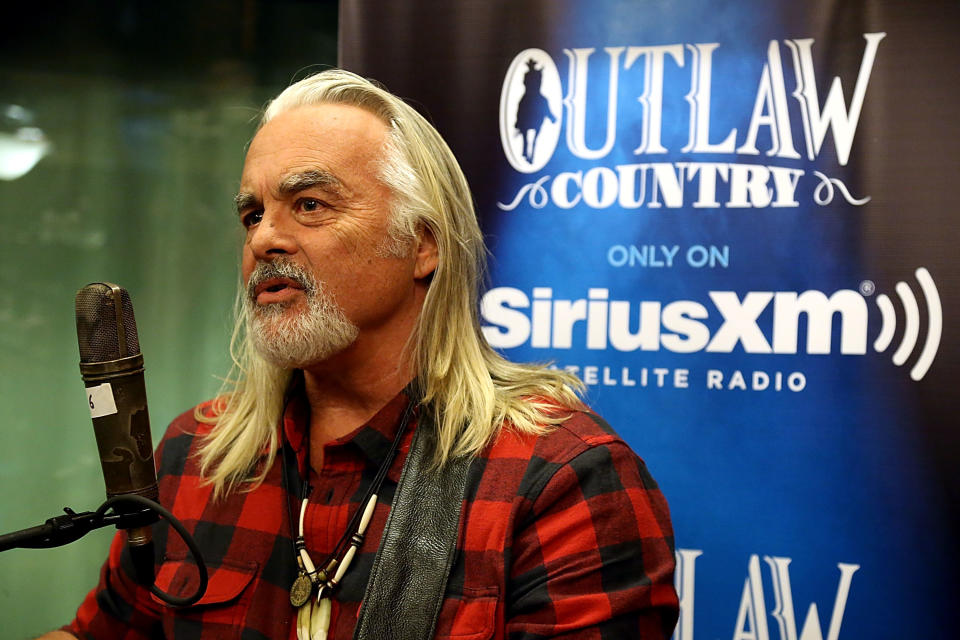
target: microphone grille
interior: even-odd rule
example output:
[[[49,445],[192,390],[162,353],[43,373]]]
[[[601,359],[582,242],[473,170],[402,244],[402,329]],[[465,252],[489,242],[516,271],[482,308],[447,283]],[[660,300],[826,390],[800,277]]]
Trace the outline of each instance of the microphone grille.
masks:
[[[75,299],[76,322],[81,363],[104,362],[141,354],[132,303],[128,292],[121,287],[108,283],[92,283],[79,290]]]

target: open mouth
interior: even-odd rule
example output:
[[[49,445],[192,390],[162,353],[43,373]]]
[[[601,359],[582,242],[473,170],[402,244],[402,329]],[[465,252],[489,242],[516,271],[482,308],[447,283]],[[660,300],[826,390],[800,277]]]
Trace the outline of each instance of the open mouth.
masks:
[[[256,301],[261,304],[267,304],[273,302],[278,302],[283,300],[299,291],[303,291],[303,287],[297,282],[288,278],[270,278],[258,284],[254,289],[253,296]]]

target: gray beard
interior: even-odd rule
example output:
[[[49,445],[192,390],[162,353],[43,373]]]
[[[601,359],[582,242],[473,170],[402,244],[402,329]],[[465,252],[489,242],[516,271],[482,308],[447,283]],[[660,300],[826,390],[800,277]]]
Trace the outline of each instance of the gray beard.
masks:
[[[301,368],[322,361],[343,350],[353,343],[359,332],[358,328],[348,320],[342,310],[311,272],[286,259],[279,258],[271,262],[259,262],[249,278],[243,305],[246,312],[248,337],[260,355],[273,364],[286,369]],[[290,278],[302,286],[308,309],[296,312],[291,311],[287,303],[259,305],[255,302],[254,290],[259,283],[274,277]]]

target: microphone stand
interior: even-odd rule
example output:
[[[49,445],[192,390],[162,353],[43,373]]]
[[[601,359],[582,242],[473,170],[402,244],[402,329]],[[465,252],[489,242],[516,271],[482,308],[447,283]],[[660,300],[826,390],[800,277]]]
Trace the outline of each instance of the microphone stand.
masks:
[[[153,512],[147,508],[140,511],[106,514],[101,511],[76,513],[72,508],[64,507],[65,514],[46,519],[45,524],[5,534],[0,536],[0,552],[15,548],[53,548],[74,542],[93,530],[114,524],[119,528],[127,528],[140,525],[144,518],[153,516]]]
[[[196,593],[188,597],[180,598],[164,593],[154,583],[149,590],[170,606],[183,607],[196,603],[205,593],[208,581],[207,570],[198,546],[181,522],[157,502],[136,494],[124,494],[108,498],[96,511],[77,513],[68,507],[64,508],[65,514],[49,518],[41,525],[0,535],[0,552],[15,548],[51,548],[66,545],[81,538],[92,530],[113,524],[119,529],[147,526],[156,521],[158,515],[163,517],[177,532],[187,545],[198,569],[199,583]],[[121,511],[117,510],[108,513],[113,506],[122,503],[133,503],[140,508],[133,510],[128,507]]]

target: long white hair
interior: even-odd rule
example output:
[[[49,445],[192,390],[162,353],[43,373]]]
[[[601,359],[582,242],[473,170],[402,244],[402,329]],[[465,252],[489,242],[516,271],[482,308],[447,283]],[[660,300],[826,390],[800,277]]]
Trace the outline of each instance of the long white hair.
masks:
[[[452,457],[478,454],[504,426],[522,433],[542,433],[565,417],[558,407],[575,408],[582,385],[575,376],[541,366],[510,363],[494,351],[483,338],[478,315],[479,290],[486,260],[486,250],[465,177],[447,144],[427,121],[402,100],[362,77],[342,70],[327,70],[291,85],[266,107],[260,126],[282,112],[302,106],[330,103],[356,106],[377,115],[390,129],[379,176],[392,192],[391,233],[397,247],[407,246],[422,226],[432,232],[438,248],[438,265],[431,278],[421,313],[408,345],[423,402],[431,403],[437,415],[438,442],[437,465]],[[250,479],[256,487],[274,462],[281,435],[278,426],[285,392],[293,372],[273,365],[257,353],[246,336],[247,314],[240,300],[244,293],[241,282],[231,346],[234,367],[221,393],[205,413],[198,409],[196,419],[214,425],[201,448],[201,472],[219,496]]]

